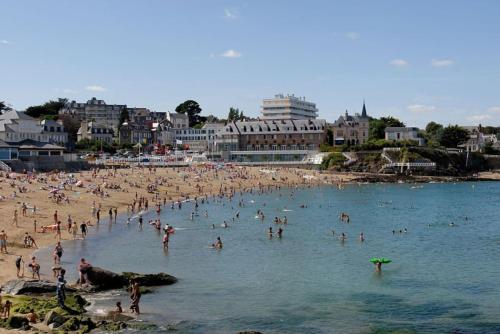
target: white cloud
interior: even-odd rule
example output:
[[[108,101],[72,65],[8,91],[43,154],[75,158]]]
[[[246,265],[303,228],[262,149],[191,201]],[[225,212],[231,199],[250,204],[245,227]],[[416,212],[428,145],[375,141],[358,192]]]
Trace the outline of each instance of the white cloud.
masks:
[[[488,111],[490,113],[500,113],[500,106],[495,106],[488,108],[487,112]]]
[[[85,86],[85,90],[95,92],[103,92],[107,91],[107,89],[101,86],[97,85],[95,85]]]
[[[239,15],[238,11],[233,9],[224,9],[224,14],[225,18],[230,19],[237,19]]]
[[[396,67],[405,67],[409,64],[408,63],[406,60],[402,59],[394,59],[389,63],[392,65]]]
[[[11,43],[7,40],[3,39],[4,40],[0,40],[0,44],[7,44]]]
[[[231,49],[230,49],[226,51],[220,56],[228,58],[238,58],[242,56],[243,55],[239,52],[235,50]]]
[[[73,94],[77,93],[77,91],[72,89],[62,89],[62,92],[68,94]]]
[[[432,112],[436,110],[436,107],[431,105],[414,104],[412,105],[407,106],[407,110],[411,112],[417,113],[421,113]]]
[[[490,115],[485,114],[482,114],[478,115],[474,115],[467,117],[467,120],[472,121],[481,121],[488,120],[492,118]]]
[[[346,32],[346,37],[352,40],[356,40],[360,38],[361,37],[360,33],[356,32],[348,32],[347,34]]]
[[[434,67],[448,67],[454,65],[455,62],[453,60],[449,59],[432,59],[431,61],[431,65]]]

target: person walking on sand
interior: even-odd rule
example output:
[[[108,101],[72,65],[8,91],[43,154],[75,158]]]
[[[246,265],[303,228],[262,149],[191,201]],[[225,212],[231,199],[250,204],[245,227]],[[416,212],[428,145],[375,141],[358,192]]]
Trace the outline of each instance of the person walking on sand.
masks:
[[[7,254],[8,253],[7,248],[7,235],[4,230],[1,230],[0,235],[0,252],[3,253]]]
[[[55,238],[57,238],[59,242],[61,239],[61,221],[58,221],[56,224],[56,233]]]
[[[72,227],[72,234],[73,240],[76,240],[78,231],[78,227],[76,222],[73,222]]]
[[[20,255],[16,258],[15,263],[17,273],[17,277],[19,278],[24,277],[24,262],[22,258],[22,255]],[[22,276],[21,273],[21,265],[23,267]]]
[[[40,280],[40,265],[37,263],[36,258],[37,257],[32,257],[32,260],[30,264],[28,265],[31,269],[32,273],[32,278],[34,279],[36,275],[37,277],[37,279]]]
[[[12,224],[13,225],[17,227],[18,227],[18,212],[16,208],[14,211],[14,212]]]

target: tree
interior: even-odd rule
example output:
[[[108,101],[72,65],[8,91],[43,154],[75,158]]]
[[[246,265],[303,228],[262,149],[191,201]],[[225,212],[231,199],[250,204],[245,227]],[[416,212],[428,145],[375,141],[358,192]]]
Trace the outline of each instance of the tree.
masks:
[[[5,101],[0,101],[0,115],[7,111],[11,110],[11,109],[7,104]]]
[[[200,114],[202,110],[198,103],[196,101],[192,100],[187,100],[176,107],[175,111],[178,113],[187,114],[189,118],[189,126],[192,127],[197,124],[202,123],[205,118],[200,116]]]
[[[27,108],[25,113],[29,116],[36,118],[39,118],[46,115],[58,115],[59,110],[64,106],[64,100],[62,101],[54,101],[50,101],[45,103],[41,105],[33,106]]]
[[[443,127],[442,125],[432,121],[428,123],[425,129],[424,139],[425,138],[426,138],[428,146],[433,147],[439,146],[441,139],[441,138],[443,131]]]
[[[465,129],[457,125],[449,125],[443,129],[440,142],[442,146],[455,148],[459,145],[465,143],[469,138],[469,132]]]
[[[425,132],[426,130],[427,135],[435,136],[441,133],[439,132],[442,132],[443,128],[443,126],[442,125],[432,121],[426,125]]]
[[[403,127],[406,125],[398,119],[390,116],[388,117],[382,117],[379,119],[370,119],[369,124],[369,139],[377,140],[378,139],[385,139],[385,127]]]
[[[62,122],[64,127],[68,133],[68,136],[70,140],[70,142],[76,142],[77,140],[77,132],[80,126],[80,121],[79,123],[76,119],[69,115],[60,115],[58,119]]]
[[[245,120],[246,117],[244,116],[243,111],[241,111],[237,108],[230,107],[230,108],[227,120],[228,122],[235,121],[241,121]]]

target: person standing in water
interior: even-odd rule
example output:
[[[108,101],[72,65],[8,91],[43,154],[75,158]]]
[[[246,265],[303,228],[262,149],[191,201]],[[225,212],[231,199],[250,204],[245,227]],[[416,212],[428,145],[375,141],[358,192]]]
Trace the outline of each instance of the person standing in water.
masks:
[[[269,227],[268,235],[271,240],[273,237],[273,232],[272,227]]]
[[[131,288],[131,292],[130,296],[131,300],[131,304],[130,309],[131,309],[132,313],[140,314],[139,305],[141,295],[139,283],[136,281],[132,281]]]

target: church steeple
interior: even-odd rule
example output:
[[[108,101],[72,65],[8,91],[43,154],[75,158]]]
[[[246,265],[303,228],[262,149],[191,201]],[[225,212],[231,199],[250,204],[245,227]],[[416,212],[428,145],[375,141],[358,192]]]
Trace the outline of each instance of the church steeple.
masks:
[[[363,99],[363,105],[362,112],[361,116],[363,117],[367,117],[366,106],[365,107],[365,102]]]

